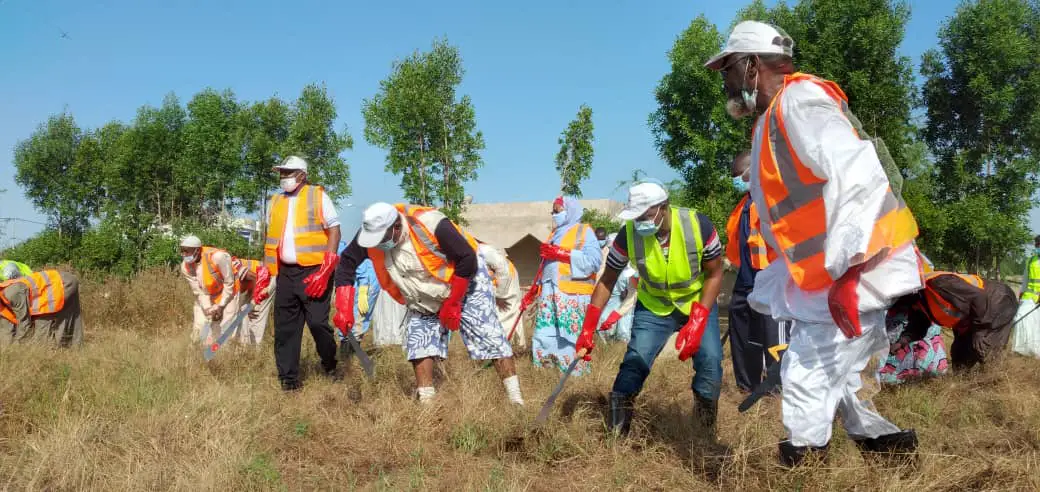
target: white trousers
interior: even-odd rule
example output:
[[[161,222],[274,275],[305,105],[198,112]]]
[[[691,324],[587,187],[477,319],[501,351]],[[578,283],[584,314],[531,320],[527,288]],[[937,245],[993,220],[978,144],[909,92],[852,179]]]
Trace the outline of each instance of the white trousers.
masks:
[[[830,441],[835,414],[839,413],[847,433],[853,437],[875,438],[881,435],[899,432],[899,428],[878,414],[869,399],[860,399],[856,394],[862,387],[861,374],[872,356],[888,346],[884,325],[884,310],[859,314],[864,334],[854,339],[847,339],[835,324],[794,323],[788,348],[782,359],[781,375],[783,387],[782,418],[791,443],[796,446],[823,446]]]
[[[241,345],[260,345],[268,325],[268,321],[272,308],[274,296],[270,295],[258,306],[252,306],[253,313],[257,315],[256,319],[252,319],[251,315],[247,315],[243,320],[237,332],[236,337]],[[252,290],[242,293],[238,301],[239,305],[243,305],[247,302],[252,302]]]

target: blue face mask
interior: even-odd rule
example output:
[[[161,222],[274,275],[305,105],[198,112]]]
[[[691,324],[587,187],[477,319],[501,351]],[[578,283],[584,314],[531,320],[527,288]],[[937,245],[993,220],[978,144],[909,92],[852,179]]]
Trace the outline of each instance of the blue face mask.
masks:
[[[1040,256],[1040,247],[1036,248],[1035,249],[1034,251],[1036,255]]]
[[[650,221],[637,221],[634,225],[634,229],[636,234],[643,237],[652,235],[656,233],[659,228],[654,222]]]
[[[392,239],[389,239],[377,245],[376,244],[376,248],[384,251],[388,251],[394,248],[397,242]]]
[[[603,239],[605,240],[600,240],[598,241],[601,248],[606,247],[607,243],[607,240]]]
[[[748,190],[748,183],[743,180],[742,177],[737,177],[732,179],[734,184],[739,193],[746,193]]]
[[[566,211],[562,211],[557,213],[552,214],[553,221],[556,227],[561,227],[564,223],[566,219]]]

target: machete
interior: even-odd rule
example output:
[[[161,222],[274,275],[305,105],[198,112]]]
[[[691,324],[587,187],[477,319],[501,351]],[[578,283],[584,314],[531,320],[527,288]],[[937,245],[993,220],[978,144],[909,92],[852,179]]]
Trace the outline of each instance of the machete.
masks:
[[[205,347],[204,354],[204,359],[207,361],[211,361],[215,354],[237,329],[243,320],[251,311],[252,303],[246,303],[245,308],[241,310],[224,331],[220,335],[218,339],[213,343]]]
[[[577,357],[569,366],[559,381],[557,386],[543,405],[538,415],[535,420],[535,425],[539,425],[545,422],[548,418],[554,403],[557,398],[562,391],[567,380],[577,365],[582,359]]]
[[[374,379],[374,364],[365,351],[361,348],[360,344],[353,334],[352,330],[348,330],[345,338],[350,345],[351,351],[348,355],[355,353],[358,355],[359,361],[367,377],[370,379]]]
[[[773,356],[775,363],[768,369],[765,380],[758,384],[747,398],[739,404],[738,408],[739,412],[743,413],[749,409],[759,400],[766,395],[770,393],[781,384],[781,377],[780,373],[782,353],[787,349],[787,344],[773,346],[768,349],[769,353]]]

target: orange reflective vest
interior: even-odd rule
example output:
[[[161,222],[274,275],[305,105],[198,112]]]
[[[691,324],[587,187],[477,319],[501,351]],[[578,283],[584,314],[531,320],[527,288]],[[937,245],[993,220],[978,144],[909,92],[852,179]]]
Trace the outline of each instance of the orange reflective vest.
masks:
[[[19,283],[25,284],[28,290],[30,315],[37,316],[57,313],[63,309],[65,300],[64,285],[57,270],[43,270],[0,284],[0,289]],[[0,316],[15,324],[18,320],[10,307],[11,301],[4,296],[2,289],[0,291]]]
[[[962,321],[967,313],[963,313],[944,298],[938,290],[929,285],[929,280],[944,275],[952,275],[981,290],[985,287],[983,281],[979,276],[959,274],[948,272],[937,271],[928,273],[924,275],[925,288],[923,293],[929,315],[936,324],[948,328],[954,328]]]
[[[764,125],[752,138],[760,141],[759,170],[760,183],[768,209],[771,230],[794,282],[803,290],[812,291],[829,287],[834,281],[825,267],[825,248],[827,237],[827,219],[822,190],[827,181],[816,176],[803,162],[791,144],[784,121],[782,102],[784,92],[789,85],[802,82],[816,84],[834,99],[844,111],[848,110],[847,97],[835,83],[802,73],[785,76],[784,88],[776,95],[763,116]],[[901,198],[895,195],[889,188],[878,216],[874,218],[875,223],[865,256],[869,259],[887,247],[891,251],[909,243],[918,235],[918,228],[914,217]]]
[[[227,252],[217,248],[207,247],[203,247],[201,253],[202,278],[200,279],[202,287],[210,296],[211,302],[215,304],[220,304],[223,299],[223,292],[224,278],[212,257],[217,253],[223,253],[227,254]],[[234,266],[236,260],[232,257],[232,275],[235,277],[234,288],[232,295],[237,294],[241,289],[240,281],[238,277],[238,273]]]
[[[760,232],[760,223],[756,205],[751,203],[749,209],[749,235],[747,239],[747,246],[750,251],[751,265],[754,270],[763,270],[776,258],[776,254],[767,245]],[[750,199],[750,194],[745,194],[729,217],[726,228],[728,239],[726,247],[726,257],[735,268],[739,268],[741,263],[740,259],[739,224],[743,208]]]
[[[425,207],[402,204],[395,204],[395,208],[404,216],[411,243],[420,261],[431,276],[440,282],[448,283],[454,275],[454,266],[443,253],[433,231],[429,229],[419,219],[425,213],[437,210],[432,207]],[[405,300],[399,289],[393,281],[385,265],[385,252],[377,248],[368,248],[367,253],[382,289],[401,304],[405,304]],[[478,247],[477,240],[457,225],[453,224],[458,231],[463,235],[476,254]]]
[[[582,279],[573,279],[571,265],[564,262],[559,262],[557,273],[557,284],[562,292],[573,295],[590,295],[593,291],[598,278],[596,273]],[[587,224],[578,224],[573,226],[563,235],[558,246],[566,251],[581,250],[584,246],[587,233],[591,227]],[[546,242],[551,242],[551,236]]]
[[[278,273],[279,252],[287,223],[291,225],[295,240],[296,263],[301,266],[309,266],[320,265],[328,248],[328,237],[323,216],[322,188],[316,185],[304,184],[296,192],[296,200],[293,218],[287,217],[289,196],[283,193],[273,195],[270,206],[270,216],[264,249],[264,262],[273,276]]]
[[[239,283],[239,292],[243,292],[251,290],[255,282],[255,276],[261,264],[259,260],[232,258],[232,266],[233,272]],[[250,272],[254,274],[254,279],[250,280],[246,278],[246,274]]]

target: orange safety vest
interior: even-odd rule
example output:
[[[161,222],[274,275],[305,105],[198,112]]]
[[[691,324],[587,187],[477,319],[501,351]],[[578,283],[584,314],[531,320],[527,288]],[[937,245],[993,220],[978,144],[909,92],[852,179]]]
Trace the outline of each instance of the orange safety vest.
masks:
[[[201,283],[204,289],[210,294],[211,302],[218,305],[223,299],[223,285],[224,279],[218,267],[213,259],[213,255],[219,252],[228,253],[225,251],[217,248],[207,247],[203,247],[200,260],[202,268],[202,274]],[[241,291],[241,284],[235,266],[235,260],[232,256],[232,274],[235,278],[233,295]]]
[[[561,291],[567,294],[576,295],[589,295],[593,292],[597,279],[597,272],[583,279],[574,279],[571,275],[572,271],[569,263],[560,262],[558,268],[557,283]],[[567,251],[583,249],[587,232],[592,227],[587,224],[578,224],[563,235],[558,246]],[[551,242],[551,236],[546,242]]]
[[[428,272],[434,279],[446,283],[450,281],[454,273],[454,265],[450,263],[442,251],[433,231],[429,230],[419,219],[424,213],[437,210],[432,207],[426,207],[401,204],[395,204],[395,208],[404,216],[411,242],[420,261]],[[385,251],[373,247],[367,249],[367,253],[372,262],[374,270],[381,287],[385,291],[400,304],[405,304],[405,300],[399,289],[393,281],[385,265]],[[468,233],[453,223],[455,227],[465,238],[476,254],[478,247],[477,241]]]
[[[57,313],[63,309],[65,300],[64,293],[64,285],[57,270],[43,270],[0,284],[0,289],[5,288],[16,283],[24,283],[28,289],[30,315],[37,316]],[[0,291],[0,315],[12,323],[17,323],[17,319],[10,307],[11,302],[4,296],[2,289]]]
[[[783,93],[789,85],[800,82],[813,83],[820,87],[838,103],[844,112],[848,110],[847,97],[835,83],[802,73],[785,76],[784,87],[773,99],[763,116],[764,123],[760,134],[753,135],[753,139],[760,139],[759,174],[771,224],[771,229],[794,281],[802,290],[813,291],[829,287],[834,281],[825,268],[825,248],[827,236],[827,218],[822,192],[827,181],[818,177],[806,166],[791,145],[784,119],[782,105]],[[891,251],[913,241],[918,234],[917,223],[901,197],[895,195],[889,188],[873,229],[865,257],[870,258],[887,248]]]
[[[255,282],[255,276],[253,280],[247,280],[245,276],[247,272],[251,272],[256,275],[261,264],[259,260],[232,258],[232,270],[240,285],[239,293],[251,290]]]
[[[935,323],[943,327],[952,328],[956,327],[963,319],[966,313],[961,312],[949,302],[935,289],[928,284],[928,281],[939,276],[946,275],[952,275],[979,289],[984,289],[984,282],[980,277],[973,275],[955,274],[957,273],[937,271],[928,273],[923,276],[925,281],[924,296],[929,315]]]
[[[750,251],[751,263],[752,268],[756,270],[764,270],[770,263],[776,259],[776,254],[767,245],[760,232],[760,223],[757,208],[752,201],[749,210],[749,235],[747,239],[747,245]],[[745,203],[750,200],[750,194],[745,194],[731,214],[727,222],[727,233],[728,239],[726,247],[726,255],[732,265],[736,268],[740,268],[739,220]]]
[[[322,187],[316,185],[304,184],[296,192],[297,199],[291,223],[295,239],[295,248],[297,264],[301,266],[309,266],[320,265],[328,248],[328,237],[323,216]],[[278,273],[279,253],[287,221],[289,196],[283,193],[272,196],[270,208],[270,217],[264,249],[264,262],[273,276]]]

